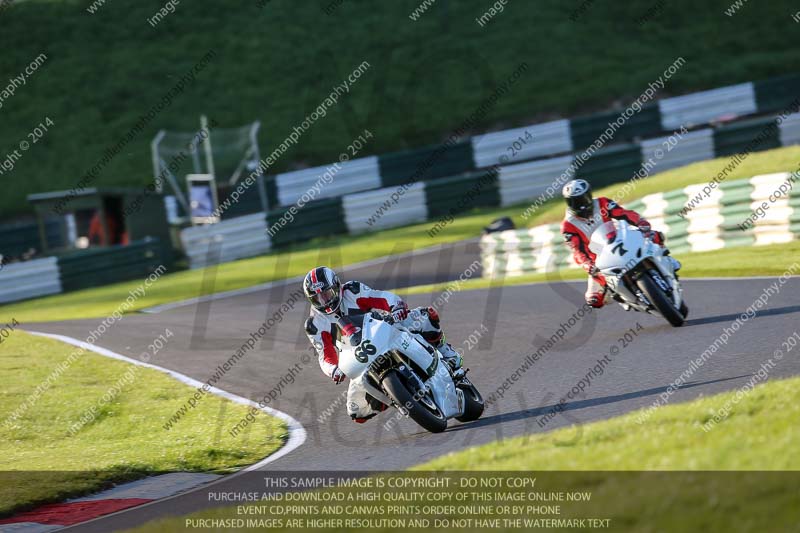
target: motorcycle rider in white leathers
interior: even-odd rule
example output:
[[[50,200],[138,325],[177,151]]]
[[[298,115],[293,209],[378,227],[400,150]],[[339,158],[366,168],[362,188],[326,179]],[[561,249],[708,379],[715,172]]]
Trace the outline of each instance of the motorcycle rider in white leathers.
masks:
[[[375,290],[358,281],[350,281],[342,284],[334,271],[328,267],[320,266],[309,271],[303,282],[303,290],[311,305],[310,315],[305,324],[306,335],[317,351],[321,370],[338,385],[347,378],[338,367],[339,352],[337,343],[342,334],[337,323],[338,317],[356,313],[363,313],[378,309],[392,314],[396,323],[421,336],[438,350],[454,372],[454,376],[463,375],[461,355],[447,343],[440,327],[438,314],[433,307],[418,307],[410,310],[400,297],[388,291]],[[363,423],[388,407],[369,395],[363,387],[351,381],[347,397],[347,410],[354,422]]]

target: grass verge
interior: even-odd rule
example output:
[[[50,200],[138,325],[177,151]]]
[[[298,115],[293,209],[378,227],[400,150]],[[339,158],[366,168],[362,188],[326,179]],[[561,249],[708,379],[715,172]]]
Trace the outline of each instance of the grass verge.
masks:
[[[579,438],[575,438],[576,428],[572,427],[500,441],[443,456],[414,468],[418,470],[633,470],[800,470],[800,453],[796,453],[796,444],[800,438],[800,427],[795,423],[800,417],[800,378],[766,382],[757,386],[732,406],[730,415],[706,433],[702,427],[721,408],[735,399],[736,392],[728,392],[658,409],[641,425],[637,423],[638,411],[610,419],[581,425]]]
[[[720,423],[706,433],[702,427],[719,409],[731,405],[738,392],[727,392],[659,409],[641,426],[637,422],[638,411],[606,420],[574,427],[500,441],[443,456],[412,469],[422,477],[452,479],[448,489],[415,489],[424,503],[416,507],[386,503],[391,498],[355,505],[345,518],[402,517],[427,518],[439,527],[464,531],[519,531],[522,526],[494,519],[504,516],[520,519],[527,529],[586,531],[586,526],[561,526],[534,519],[608,518],[610,531],[683,531],[736,532],[788,531],[796,527],[800,498],[796,485],[800,455],[794,451],[800,434],[796,421],[800,415],[800,378],[765,382],[744,394]],[[245,506],[252,512],[241,512],[242,507],[228,507],[195,513],[185,517],[161,519],[133,530],[138,533],[157,531],[189,531],[190,520],[247,518],[254,515],[283,521],[283,531],[293,530],[285,525],[291,515],[307,521],[342,517],[325,514],[326,498],[319,498],[294,507],[319,511],[285,511],[286,507],[268,501]],[[579,503],[560,501],[548,503],[501,499],[500,495],[528,494],[531,489],[514,489],[502,479],[514,478],[514,471],[522,474],[515,479],[535,479],[535,492],[542,494],[567,493],[583,495]],[[468,478],[502,481],[498,488],[464,488],[458,480]],[[335,494],[409,492],[394,488],[358,489],[338,488],[326,490]],[[453,503],[436,506],[428,495],[459,494]],[[355,531],[357,527],[317,527],[321,531]],[[408,531],[410,527],[389,525],[380,531]],[[235,531],[259,531],[252,526],[237,527]],[[488,520],[480,525],[475,518]]]
[[[0,373],[5,379],[0,395],[0,470],[4,482],[0,484],[0,516],[38,504],[57,501],[97,491],[116,483],[171,471],[227,473],[257,462],[280,448],[286,439],[287,429],[282,421],[266,415],[259,417],[249,434],[231,438],[226,429],[245,415],[248,408],[215,396],[204,397],[183,419],[167,432],[162,426],[195,390],[160,372],[87,352],[81,354],[18,419],[9,418],[48,378],[55,368],[78,349],[60,342],[15,330],[0,344]],[[94,408],[95,419],[71,435],[70,427]],[[119,383],[119,394],[109,393]]]

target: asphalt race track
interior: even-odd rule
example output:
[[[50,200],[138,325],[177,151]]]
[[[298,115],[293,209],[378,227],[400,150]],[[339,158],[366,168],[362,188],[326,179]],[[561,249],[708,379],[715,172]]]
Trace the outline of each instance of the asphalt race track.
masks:
[[[268,466],[271,470],[401,470],[449,452],[503,438],[576,424],[574,438],[581,438],[580,424],[651,405],[732,322],[773,284],[777,278],[684,281],[684,293],[691,311],[687,325],[674,329],[659,317],[626,312],[615,304],[577,320],[567,334],[488,407],[481,421],[463,426],[453,420],[447,432],[435,435],[422,431],[411,421],[403,420],[387,430],[385,423],[396,414],[391,410],[360,426],[349,421],[342,398],[346,385],[336,386],[320,371],[315,357],[308,362],[308,343],[301,329],[309,307],[303,301],[215,386],[251,399],[260,399],[276,386],[291,366],[301,364],[300,374],[269,406],[286,412],[301,422],[309,435],[304,445]],[[454,293],[440,311],[447,338],[463,351],[474,382],[487,398],[582,305],[585,283],[554,281],[550,283]],[[176,334],[152,362],[204,382],[299,285],[276,284],[273,288],[179,307],[154,314],[130,315],[111,328],[96,344],[134,358],[167,326]],[[800,279],[794,277],[772,294],[763,309],[731,334],[728,341],[670,397],[670,404],[742,386],[800,324]],[[475,242],[448,246],[341,272],[342,279],[358,279],[378,289],[457,278],[478,255]],[[139,525],[157,517],[191,512],[211,506],[203,489],[71,527],[75,531],[109,531]],[[603,357],[613,353],[604,371],[543,428],[538,423]],[[84,339],[100,319],[30,325],[29,329]],[[800,363],[793,353],[781,360],[769,378],[800,374]],[[483,324],[488,331],[470,351],[461,342]],[[643,329],[623,348],[618,340],[639,321]],[[411,306],[427,305],[439,294],[409,296]],[[234,478],[217,484],[214,490],[245,490]],[[317,420],[324,409],[336,401],[338,407],[327,420]],[[228,431],[238,420],[221,419],[222,431]],[[191,411],[178,424],[192,424]],[[166,434],[153,436],[153,442],[170,437]]]

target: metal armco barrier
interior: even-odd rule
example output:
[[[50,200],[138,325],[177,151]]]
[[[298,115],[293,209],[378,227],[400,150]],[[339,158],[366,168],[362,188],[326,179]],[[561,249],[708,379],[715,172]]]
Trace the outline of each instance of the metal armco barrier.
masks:
[[[414,182],[429,181],[512,161],[503,161],[501,156],[514,154],[513,164],[580,151],[592,144],[612,122],[619,118],[620,110],[611,110],[567,119],[563,119],[480,135],[449,145],[435,145],[348,161],[337,175],[335,183],[325,187],[321,197],[331,197],[408,183],[413,176]],[[800,93],[800,73],[713,89],[659,100],[645,105],[619,128],[614,135],[614,144],[635,142],[669,134],[683,126],[690,129],[710,124],[720,124],[739,118],[775,112],[786,108]],[[332,163],[324,166],[283,173],[270,179],[269,206],[292,205]],[[513,141],[528,131],[534,140],[523,145],[520,151],[507,152]],[[782,145],[797,143],[796,134],[781,141]]]
[[[0,269],[0,303],[4,303],[105,285],[139,278],[143,279],[163,265],[168,268],[171,264],[171,256],[166,255],[164,248],[158,239],[146,239],[125,245],[72,251],[62,255],[9,264]]]
[[[50,257],[5,265],[0,270],[0,303],[22,300],[62,292],[62,287],[59,275],[58,260],[54,257]]]
[[[191,268],[196,268],[208,265],[231,261],[265,253],[272,247],[267,231],[266,218],[263,213],[257,213],[228,220],[212,225],[187,228],[181,232],[181,240]]]

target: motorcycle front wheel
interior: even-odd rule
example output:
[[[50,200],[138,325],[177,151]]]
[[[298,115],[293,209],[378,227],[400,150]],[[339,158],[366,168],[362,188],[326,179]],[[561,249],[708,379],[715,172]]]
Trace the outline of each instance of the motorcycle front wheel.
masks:
[[[431,432],[436,433],[444,431],[447,426],[447,420],[430,396],[429,392],[422,391],[412,392],[401,375],[396,370],[390,370],[385,376],[382,382],[384,390],[394,401],[398,406],[402,406],[413,420],[422,427]]]
[[[685,319],[680,310],[675,307],[673,302],[668,296],[655,282],[648,273],[640,277],[636,282],[639,287],[650,302],[669,323],[674,327],[679,327],[683,325]]]
[[[464,414],[455,418],[461,422],[467,422],[477,420],[483,413],[485,405],[482,396],[474,385],[470,382],[468,378],[464,377],[462,381],[457,386],[464,394],[465,405]]]

